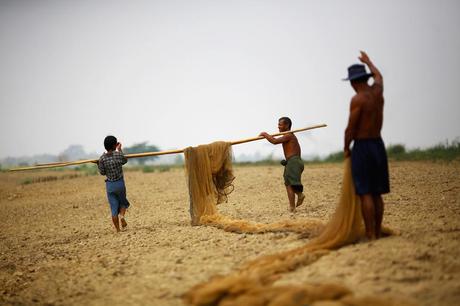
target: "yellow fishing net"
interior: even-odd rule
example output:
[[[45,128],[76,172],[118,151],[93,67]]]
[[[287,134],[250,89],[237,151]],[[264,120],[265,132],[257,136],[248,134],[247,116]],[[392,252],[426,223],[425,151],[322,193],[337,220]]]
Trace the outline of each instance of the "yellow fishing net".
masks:
[[[263,233],[269,231],[294,231],[303,233],[311,236],[317,234],[315,238],[304,246],[281,253],[261,257],[245,264],[237,271],[227,276],[217,276],[190,289],[182,298],[188,305],[218,305],[222,306],[241,305],[255,306],[264,305],[302,305],[308,302],[317,305],[414,305],[400,299],[385,299],[374,297],[355,297],[350,290],[342,286],[324,284],[320,285],[311,284],[299,286],[280,287],[272,285],[280,274],[313,263],[331,250],[356,241],[365,235],[359,199],[355,194],[351,173],[351,159],[345,159],[341,194],[337,207],[329,222],[325,225],[315,220],[295,222],[280,222],[269,224],[262,224],[229,218],[218,214],[216,204],[222,202],[233,189],[232,184],[234,178],[231,166],[231,143],[217,142],[209,145],[185,149],[185,156],[191,206],[192,223],[209,225],[235,232]],[[384,233],[393,234],[388,228],[383,228]]]
[[[190,202],[190,212],[193,225],[199,225],[201,216],[211,216],[217,213],[216,205],[226,200],[228,195],[233,191],[233,187],[232,183],[234,179],[232,167],[232,158],[231,143],[225,142],[215,142],[208,145],[201,145],[197,147],[189,147],[184,150],[185,161]]]
[[[245,220],[235,219],[219,214],[217,210],[217,205],[227,200],[227,196],[233,191],[233,187],[232,183],[234,179],[232,164],[232,156],[231,143],[227,142],[215,142],[207,145],[201,145],[197,147],[189,147],[184,150],[186,172],[189,191],[191,221],[192,225],[204,225],[213,226],[228,231],[240,233],[250,233],[281,232],[290,231],[305,234],[305,233],[318,234],[324,225],[320,220],[306,220],[302,221],[286,220],[268,224],[257,223]]]

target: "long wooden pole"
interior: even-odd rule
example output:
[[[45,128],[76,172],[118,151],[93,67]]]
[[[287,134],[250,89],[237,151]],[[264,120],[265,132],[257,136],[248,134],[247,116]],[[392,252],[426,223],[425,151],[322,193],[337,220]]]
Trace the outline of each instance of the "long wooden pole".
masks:
[[[305,131],[314,129],[319,128],[325,127],[328,125],[324,124],[319,124],[321,125],[316,125],[304,128],[293,130],[277,133],[270,135],[273,136],[280,136],[291,133],[295,133]],[[234,145],[250,142],[260,140],[265,138],[263,136],[259,136],[257,137],[249,138],[236,141],[232,141],[231,144]]]
[[[78,165],[88,163],[96,163],[99,159],[86,159],[88,160],[83,160],[67,162],[60,162],[44,164],[39,164],[34,166],[17,168],[10,169],[9,171],[20,171],[42,169],[57,167],[61,167],[74,165]],[[136,158],[154,156],[173,154],[183,153],[185,149],[179,149],[175,150],[164,151],[154,152],[137,153],[129,154],[125,154],[125,158]],[[321,124],[304,128],[277,133],[270,135],[273,136],[281,136],[290,133],[295,133],[315,129],[324,127],[328,126],[325,124]],[[232,141],[231,144],[234,145],[260,140],[265,138],[263,136],[254,137],[235,141]]]

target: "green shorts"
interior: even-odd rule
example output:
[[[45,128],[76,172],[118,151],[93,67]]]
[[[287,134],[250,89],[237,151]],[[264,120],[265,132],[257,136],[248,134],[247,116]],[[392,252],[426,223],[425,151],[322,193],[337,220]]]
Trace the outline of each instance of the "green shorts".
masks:
[[[303,186],[301,182],[301,176],[304,169],[304,164],[302,160],[299,156],[293,156],[288,159],[285,166],[283,177],[284,177],[284,181],[286,186],[292,186],[295,192],[303,192]]]

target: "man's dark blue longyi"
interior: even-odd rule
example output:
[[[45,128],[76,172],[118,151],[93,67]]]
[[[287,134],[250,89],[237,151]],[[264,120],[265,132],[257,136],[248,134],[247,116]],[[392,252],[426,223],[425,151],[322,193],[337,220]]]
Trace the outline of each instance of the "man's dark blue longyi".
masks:
[[[352,166],[352,175],[357,195],[371,194],[376,195],[388,193],[390,192],[387,156],[384,143],[381,138],[374,138],[372,139],[360,139],[354,140],[351,156]]]

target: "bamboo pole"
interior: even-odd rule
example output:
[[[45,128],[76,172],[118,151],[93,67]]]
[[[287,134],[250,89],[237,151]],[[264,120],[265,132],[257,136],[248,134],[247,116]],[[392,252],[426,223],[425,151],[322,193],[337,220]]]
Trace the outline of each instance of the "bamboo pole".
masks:
[[[22,171],[29,170],[44,169],[56,167],[61,167],[74,165],[78,165],[88,163],[96,163],[99,159],[88,159],[84,160],[65,162],[60,162],[43,164],[39,164],[34,166],[17,168],[13,168],[8,171]],[[185,149],[179,149],[175,150],[152,152],[125,154],[125,158],[136,158],[154,156],[183,153]],[[280,136],[291,133],[295,133],[315,129],[324,127],[328,126],[325,124],[321,124],[304,128],[293,130],[272,134],[270,136]],[[231,144],[234,145],[260,140],[265,138],[263,136],[254,137],[235,141],[232,141]]]
[[[277,133],[270,135],[273,136],[280,136],[291,133],[295,133],[305,131],[314,129],[319,128],[325,127],[328,125],[324,124],[319,124],[321,125],[316,125],[304,128],[293,130]],[[232,145],[235,145],[250,142],[260,140],[265,138],[263,136],[259,136],[257,137],[249,138],[241,140],[231,142]]]

